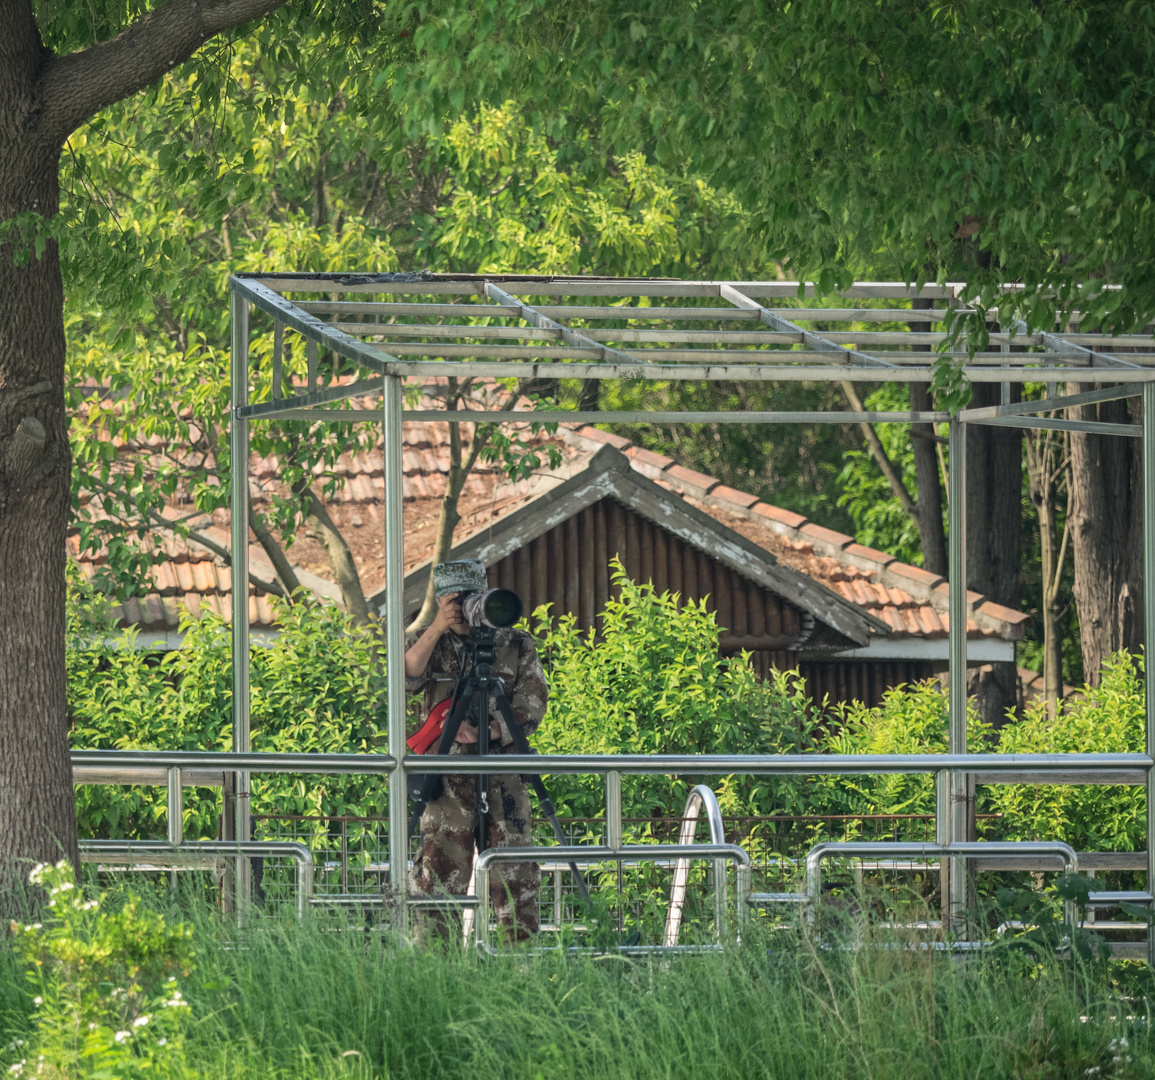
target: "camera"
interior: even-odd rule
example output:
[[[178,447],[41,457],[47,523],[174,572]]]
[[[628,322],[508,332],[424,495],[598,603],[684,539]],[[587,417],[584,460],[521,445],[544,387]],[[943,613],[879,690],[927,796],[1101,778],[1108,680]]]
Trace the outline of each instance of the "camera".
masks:
[[[523,605],[519,596],[512,590],[488,587],[486,568],[478,559],[461,559],[443,562],[433,568],[433,577],[436,595],[440,597],[456,594],[461,607],[463,619],[473,630],[494,630],[512,627],[522,618]]]
[[[523,604],[518,594],[508,589],[496,588],[470,592],[459,598],[463,619],[472,629],[499,629],[511,627],[521,619],[523,612]]]

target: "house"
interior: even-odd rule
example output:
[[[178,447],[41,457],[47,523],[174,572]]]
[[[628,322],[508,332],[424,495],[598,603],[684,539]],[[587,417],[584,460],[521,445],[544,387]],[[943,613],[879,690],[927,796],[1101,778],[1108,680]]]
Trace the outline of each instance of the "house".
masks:
[[[630,576],[695,601],[704,598],[722,626],[722,653],[748,652],[757,671],[798,667],[813,697],[876,703],[887,688],[945,671],[947,665],[948,591],[943,579],[815,523],[598,429],[580,425],[550,439],[563,457],[559,468],[540,467],[527,480],[509,481],[497,466],[479,463],[463,494],[452,557],[479,557],[490,569],[490,583],[520,592],[528,610],[547,602],[555,612],[572,612],[581,628],[596,627],[598,612],[612,593],[609,562],[616,554]],[[154,572],[155,592],[120,605],[118,619],[139,629],[142,644],[176,645],[181,611],[211,610],[229,619],[231,575],[223,560],[195,542],[174,539]],[[424,422],[405,424],[405,605],[410,617],[419,609],[425,591],[438,511],[448,468],[448,425]],[[346,538],[371,605],[383,604],[382,458],[380,452],[343,455],[338,466],[345,482],[328,510]],[[1012,662],[1028,617],[972,593],[967,652],[972,665]],[[324,555],[317,541],[303,539],[288,549],[302,583],[320,595],[340,600]],[[250,617],[256,638],[276,632],[269,597],[250,587]],[[255,460],[250,483],[258,506],[277,482],[277,462]],[[199,524],[201,534],[227,547],[228,515],[221,510]],[[272,580],[274,571],[256,544],[250,549],[254,575]],[[94,573],[93,562],[81,561],[86,574]]]

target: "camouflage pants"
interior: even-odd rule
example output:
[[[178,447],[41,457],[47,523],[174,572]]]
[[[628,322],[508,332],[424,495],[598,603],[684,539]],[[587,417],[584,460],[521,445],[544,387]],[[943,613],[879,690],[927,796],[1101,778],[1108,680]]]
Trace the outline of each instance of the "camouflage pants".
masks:
[[[427,807],[421,819],[421,854],[410,875],[410,891],[427,895],[465,895],[470,879],[476,842],[477,810],[477,777],[462,775],[445,775],[443,794]],[[525,941],[538,931],[540,872],[537,862],[497,864],[490,873],[490,896],[492,908],[508,940]],[[487,836],[488,847],[522,847],[530,845],[530,796],[519,775],[490,776],[488,793]],[[419,941],[436,935],[460,941],[461,918],[440,913],[421,912],[415,924]]]

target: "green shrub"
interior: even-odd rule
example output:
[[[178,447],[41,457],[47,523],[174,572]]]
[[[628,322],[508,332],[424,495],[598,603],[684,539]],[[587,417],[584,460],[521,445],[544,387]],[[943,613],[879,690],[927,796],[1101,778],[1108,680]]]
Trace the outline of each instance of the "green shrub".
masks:
[[[94,749],[231,750],[231,641],[228,626],[215,616],[182,620],[183,646],[165,653],[136,649],[133,631],[117,633],[102,625],[92,597],[79,596],[73,604],[68,645],[69,708],[72,746]],[[267,646],[252,649],[251,734],[253,751],[312,752],[371,752],[385,749],[384,650],[374,632],[357,628],[338,609],[304,599],[278,606],[280,634]],[[385,814],[387,805],[385,782],[375,777],[257,776],[253,780],[253,813],[315,814],[324,816]],[[83,786],[77,790],[80,835],[98,837],[163,837],[166,801],[160,788]],[[220,805],[219,791],[185,789],[185,833],[192,838],[215,835]]]
[[[42,922],[11,924],[16,956],[24,967],[34,1026],[25,1039],[13,1040],[8,1049],[8,1075],[113,1078],[193,1076],[183,1059],[183,1040],[188,1024],[189,1007],[176,978],[189,975],[192,967],[191,926],[179,922],[174,926],[131,894],[121,898],[107,892],[87,900],[67,863],[34,867],[29,880],[48,894]]]
[[[621,594],[604,608],[599,635],[578,632],[573,616],[565,614],[551,630],[544,607],[535,612],[540,647],[550,680],[550,705],[534,742],[542,754],[705,754],[710,753],[779,754],[815,750],[815,718],[797,673],[773,672],[769,681],[761,682],[744,657],[729,659],[718,656],[718,624],[703,602],[679,604],[678,598],[627,578],[619,562],[612,571]],[[707,777],[699,778],[716,789],[724,813],[803,812],[798,784],[759,777]],[[623,803],[627,816],[680,816],[694,777],[623,776]],[[604,813],[604,784],[600,777],[566,777],[551,779],[554,797],[569,815],[592,818]]]
[[[1145,793],[1142,785],[993,785],[986,789],[989,808],[1001,813],[1000,834],[1008,839],[1062,838],[1079,850],[1143,851],[1146,840]],[[1042,701],[1029,708],[1023,719],[1002,729],[998,749],[1005,753],[1142,752],[1145,744],[1143,662],[1122,651],[1105,662],[1099,687],[1084,686],[1081,698],[1067,700],[1057,718],[1049,716]]]
[[[917,754],[946,753],[948,749],[948,704],[946,692],[937,681],[929,680],[915,684],[898,686],[887,690],[880,705],[872,708],[856,702],[839,704],[833,708],[823,749],[832,754]],[[842,814],[933,814],[935,806],[933,775],[890,774],[877,776],[817,777],[810,789],[811,813]],[[972,753],[988,750],[989,732],[972,707],[968,712],[968,748]]]

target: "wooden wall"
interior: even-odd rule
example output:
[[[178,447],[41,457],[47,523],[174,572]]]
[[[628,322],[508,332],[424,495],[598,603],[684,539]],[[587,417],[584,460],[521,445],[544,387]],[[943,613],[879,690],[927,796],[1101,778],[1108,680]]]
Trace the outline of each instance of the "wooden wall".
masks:
[[[832,703],[855,700],[870,706],[879,704],[886,689],[902,684],[908,684],[929,678],[934,674],[933,665],[928,661],[852,661],[832,659],[828,661],[805,661],[797,666],[806,682],[807,692],[817,703],[827,696]]]
[[[608,562],[617,554],[630,578],[694,601],[706,598],[708,610],[715,612],[723,631],[720,651],[727,656],[746,648],[756,671],[765,679],[771,668],[786,669],[800,666],[793,646],[804,628],[803,612],[792,604],[747,579],[608,497],[592,505],[489,568],[489,586],[513,589],[522,597],[528,614],[543,603],[552,604],[552,613],[573,612],[582,630],[595,626],[598,615],[613,592]],[[824,663],[820,661],[801,664],[810,694],[820,700],[825,693],[834,701],[856,699],[876,704],[886,686],[913,679],[909,664]]]

